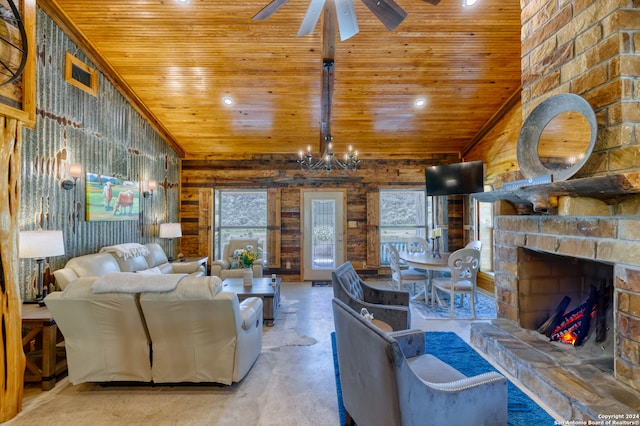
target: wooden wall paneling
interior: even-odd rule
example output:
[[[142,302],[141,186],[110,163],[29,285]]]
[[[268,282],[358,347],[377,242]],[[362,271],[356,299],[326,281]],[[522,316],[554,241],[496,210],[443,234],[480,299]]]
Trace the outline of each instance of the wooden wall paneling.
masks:
[[[268,268],[281,268],[281,190],[278,188],[270,188],[267,192],[268,213],[267,226],[268,229],[267,236]]]
[[[180,219],[183,235],[179,240],[180,248],[180,252],[187,256],[195,256],[199,255],[199,213],[200,207],[199,188],[181,187]]]
[[[466,153],[464,157],[465,161],[482,160],[485,164],[485,184],[492,185],[498,187],[502,186],[503,181],[514,180],[513,174],[519,173],[519,168],[516,150],[520,131],[523,123],[521,102],[516,102],[509,111],[507,111],[491,130]]]
[[[198,205],[198,247],[197,256],[207,256],[209,260],[208,264],[209,266],[214,259],[213,229],[214,221],[214,196],[213,189],[209,188],[199,188],[198,191],[199,200]]]
[[[464,196],[456,195],[456,196],[447,196],[447,207],[448,237],[448,251],[450,252],[462,248],[464,245],[464,201],[463,203]]]
[[[301,219],[300,205],[301,201],[301,190],[297,188],[288,188],[281,191],[281,268],[280,273],[285,275],[291,280],[298,280],[300,277],[300,268],[301,234],[300,235]]]
[[[366,245],[367,249],[366,256],[366,261],[367,267],[380,267],[380,245],[379,214],[379,190],[375,189],[371,189],[366,194]]]

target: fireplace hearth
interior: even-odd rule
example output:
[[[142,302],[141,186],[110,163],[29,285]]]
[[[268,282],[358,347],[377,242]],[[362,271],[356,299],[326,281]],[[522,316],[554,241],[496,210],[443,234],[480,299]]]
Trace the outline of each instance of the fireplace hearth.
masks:
[[[495,290],[498,319],[489,324],[474,324],[471,333],[471,343],[536,394],[564,420],[590,419],[596,421],[601,414],[640,413],[640,228],[638,218],[619,216],[604,217],[542,216],[497,216],[494,225],[494,248]],[[573,311],[589,299],[592,287],[599,288],[603,285],[611,289],[605,293],[609,300],[604,318],[595,318],[585,340],[580,347],[552,341],[536,331],[551,316],[565,296],[571,298],[563,313]]]

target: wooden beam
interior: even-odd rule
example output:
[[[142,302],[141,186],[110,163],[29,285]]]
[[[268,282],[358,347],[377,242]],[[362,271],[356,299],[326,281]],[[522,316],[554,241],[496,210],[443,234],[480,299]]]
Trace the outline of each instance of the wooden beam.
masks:
[[[337,22],[335,7],[333,7],[333,2],[326,2],[324,7],[322,41],[322,56],[323,60],[322,67],[321,109],[320,126],[320,154],[322,155],[325,151],[327,143],[327,138],[331,132],[331,108],[334,80],[334,64]]]

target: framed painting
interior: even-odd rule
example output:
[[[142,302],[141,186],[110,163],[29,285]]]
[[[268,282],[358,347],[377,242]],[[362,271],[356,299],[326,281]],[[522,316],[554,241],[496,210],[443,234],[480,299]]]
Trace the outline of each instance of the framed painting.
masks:
[[[138,220],[140,209],[140,192],[139,183],[110,176],[102,175],[94,173],[86,173],[86,221],[117,221]]]

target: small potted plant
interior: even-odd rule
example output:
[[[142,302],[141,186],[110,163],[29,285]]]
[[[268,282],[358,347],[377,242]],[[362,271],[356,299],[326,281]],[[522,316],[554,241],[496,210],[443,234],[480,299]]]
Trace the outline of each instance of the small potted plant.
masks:
[[[253,278],[253,271],[252,269],[254,264],[262,255],[262,250],[259,248],[255,248],[249,244],[246,248],[242,249],[239,255],[239,260],[241,265],[244,269],[243,278],[243,282],[245,286],[251,286]]]

